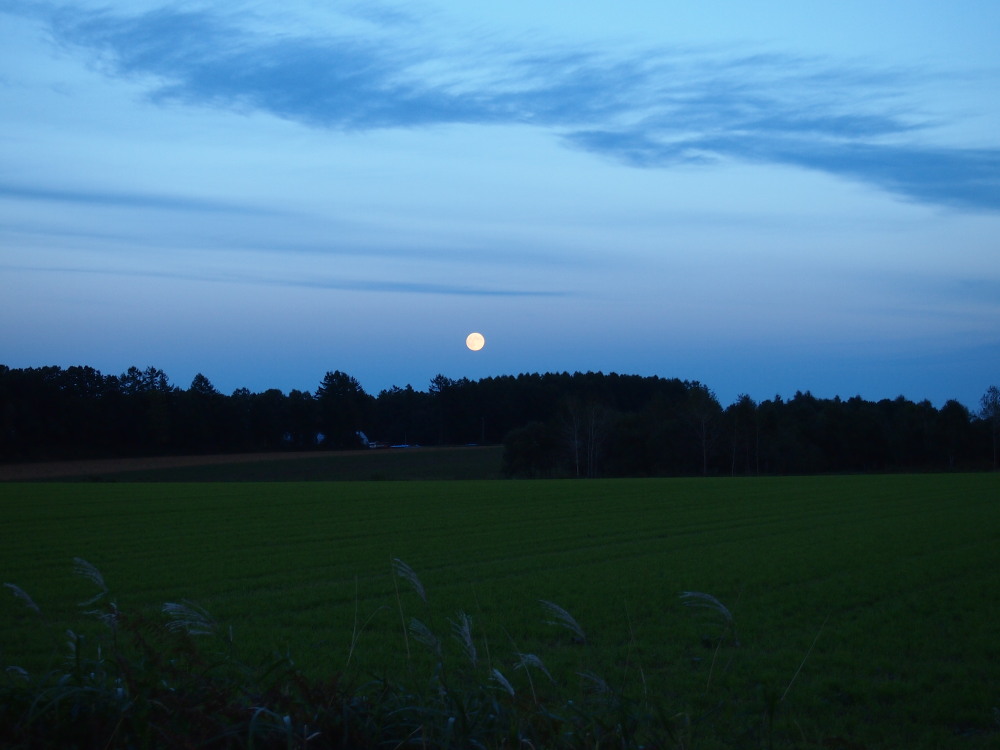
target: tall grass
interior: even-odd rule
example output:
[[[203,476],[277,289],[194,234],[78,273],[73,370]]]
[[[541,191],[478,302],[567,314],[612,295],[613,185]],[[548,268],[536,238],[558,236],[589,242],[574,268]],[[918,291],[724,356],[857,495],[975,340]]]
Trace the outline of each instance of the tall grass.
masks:
[[[34,674],[13,664],[6,667],[6,682],[0,690],[0,743],[3,747],[154,748],[167,747],[246,748],[597,748],[686,747],[678,722],[651,711],[649,703],[631,701],[593,670],[561,677],[551,674],[540,656],[515,650],[500,659],[476,632],[473,618],[464,611],[446,619],[460,656],[451,659],[440,636],[418,618],[410,618],[403,637],[406,667],[359,684],[347,676],[307,677],[288,653],[261,662],[242,659],[232,634],[199,605],[191,601],[167,602],[154,611],[128,612],[121,610],[98,568],[77,557],[73,570],[96,586],[97,592],[79,605],[82,627],[68,630],[63,654],[49,670]],[[576,646],[584,646],[584,632],[573,616],[553,602],[542,601],[540,611],[571,632]],[[414,570],[396,558],[392,571],[425,600],[426,594]],[[27,592],[9,582],[4,586],[39,620],[44,614]],[[417,661],[409,650],[410,637],[430,655],[423,673],[409,668]],[[402,617],[404,593],[396,588],[396,600]]]

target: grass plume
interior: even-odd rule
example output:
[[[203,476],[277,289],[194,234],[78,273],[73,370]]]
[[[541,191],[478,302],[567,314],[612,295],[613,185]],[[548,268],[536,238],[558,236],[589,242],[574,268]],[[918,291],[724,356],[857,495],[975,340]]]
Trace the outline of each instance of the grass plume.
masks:
[[[550,601],[544,600],[539,600],[549,615],[551,619],[545,621],[549,624],[561,626],[571,631],[579,643],[585,643],[587,639],[584,630],[570,613],[558,605]]]
[[[438,659],[442,659],[442,648],[440,640],[430,629],[429,627],[417,618],[410,618],[409,630],[414,640],[428,647],[435,655]]]
[[[98,568],[83,558],[77,557],[73,557],[73,572],[77,575],[81,576],[87,579],[100,589],[98,593],[86,601],[78,603],[80,607],[89,606],[95,603],[105,596],[109,590],[101,573]]]
[[[491,679],[502,687],[511,697],[515,696],[515,691],[512,685],[502,673],[498,669],[494,668],[491,671]]]
[[[728,625],[733,624],[734,620],[732,613],[722,602],[713,595],[701,592],[685,591],[680,596],[685,606],[708,608],[722,615]]]
[[[41,610],[31,597],[23,589],[16,585],[11,583],[4,583],[3,585],[9,589],[10,589],[14,596],[22,601],[26,606],[37,614],[41,615]]]
[[[527,672],[529,667],[537,670],[543,673],[553,684],[555,681],[551,674],[541,659],[537,655],[529,653],[517,653],[518,660],[515,665],[515,669],[523,669]]]
[[[459,611],[457,620],[451,622],[454,636],[462,647],[471,665],[476,666],[478,658],[476,647],[472,636],[471,627],[471,618],[464,612]]]
[[[404,643],[408,662],[410,661],[411,655],[408,630],[397,579],[402,578],[407,581],[422,600],[426,603],[426,592],[421,581],[413,569],[399,558],[393,558],[391,562],[392,569],[394,573],[393,582],[397,605],[404,639]]]
[[[187,600],[175,603],[165,603],[162,607],[162,611],[168,617],[167,629],[173,632],[184,632],[190,635],[211,635],[217,632],[218,624],[204,608]]]
[[[415,571],[407,564],[398,558],[393,558],[393,569],[395,574],[410,584],[412,588],[424,602],[428,601],[425,589],[421,581]]]
[[[680,596],[685,606],[709,609],[721,615],[724,621],[723,630],[717,639],[706,683],[706,690],[711,686],[719,653],[727,634],[732,634],[735,629],[735,622],[731,611],[719,599],[712,595],[704,592],[685,591]]]
[[[602,677],[591,671],[586,671],[577,673],[583,680],[589,691],[597,695],[605,696],[611,694],[612,690],[608,683]]]

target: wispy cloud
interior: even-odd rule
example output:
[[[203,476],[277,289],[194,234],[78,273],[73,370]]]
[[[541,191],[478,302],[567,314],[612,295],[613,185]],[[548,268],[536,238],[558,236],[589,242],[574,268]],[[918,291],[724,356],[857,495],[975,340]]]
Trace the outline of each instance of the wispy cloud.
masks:
[[[111,207],[140,208],[183,211],[253,214],[272,214],[277,213],[274,209],[185,196],[135,193],[123,193],[89,190],[76,190],[34,186],[0,182],[0,198],[33,201],[45,201]]]
[[[417,294],[447,295],[489,297],[561,297],[572,296],[568,292],[553,290],[537,290],[479,287],[475,286],[433,283],[409,282],[397,282],[378,280],[365,280],[310,279],[306,280],[281,281],[277,280],[267,282],[285,285],[347,291],[372,291]]]
[[[870,69],[819,58],[719,50],[641,50],[624,57],[598,49],[497,43],[461,46],[430,41],[421,47],[412,28],[417,22],[377,4],[354,4],[348,11],[382,28],[376,35],[256,30],[233,12],[165,7],[133,15],[65,6],[42,10],[58,43],[85,51],[110,74],[148,82],[151,99],[270,113],[311,126],[339,130],[418,127],[442,123],[523,124],[546,128],[570,146],[646,168],[667,168],[678,163],[712,163],[721,158],[793,165],[860,181],[910,200],[969,210],[1000,211],[1000,148],[966,149],[924,144],[930,117],[908,104],[921,80],[915,73]]]
[[[296,257],[380,259],[395,262],[416,262],[461,267],[513,266],[552,273],[585,266],[591,269],[612,268],[618,266],[614,258],[577,252],[571,255],[547,247],[542,243],[514,247],[496,240],[495,236],[476,239],[464,238],[459,242],[446,235],[404,240],[374,223],[347,220],[320,223],[312,228],[312,233],[349,234],[347,238],[303,239],[290,238],[284,222],[271,223],[265,220],[273,214],[286,219],[288,214],[235,205],[192,202],[196,211],[234,212],[264,217],[264,222],[249,222],[238,231],[229,230],[214,234],[201,251],[202,257],[235,252],[279,257],[286,261]],[[17,237],[16,243],[25,248],[36,246],[78,248],[96,244],[108,249],[116,247],[124,252],[142,249],[179,250],[185,243],[188,222],[171,222],[168,218],[151,234],[147,225],[99,223],[97,228],[75,223],[59,225],[51,220],[9,219],[0,224],[0,239]],[[0,182],[0,196],[23,200],[79,203],[87,207],[90,215],[101,213],[89,208],[150,207],[155,210],[190,209],[189,201],[140,195],[136,200],[115,201],[116,194],[65,191],[5,186]]]
[[[870,143],[858,140],[831,143],[797,134],[782,137],[762,132],[669,140],[641,131],[608,131],[593,130],[576,132],[566,136],[567,142],[582,149],[609,155],[638,167],[664,167],[679,163],[709,163],[722,156],[747,161],[792,165],[858,180],[915,201],[963,209],[1000,210],[1000,149],[969,149]]]
[[[129,270],[78,266],[39,266],[8,264],[0,264],[0,271],[40,273],[81,274],[100,276],[138,277],[214,283],[231,283],[300,288],[311,288],[335,291],[383,292],[405,294],[484,297],[497,297],[548,298],[573,296],[570,292],[550,289],[529,289],[408,281],[361,279],[346,279],[310,274],[308,278],[288,275],[236,273],[206,270],[195,272],[177,272],[142,269]]]

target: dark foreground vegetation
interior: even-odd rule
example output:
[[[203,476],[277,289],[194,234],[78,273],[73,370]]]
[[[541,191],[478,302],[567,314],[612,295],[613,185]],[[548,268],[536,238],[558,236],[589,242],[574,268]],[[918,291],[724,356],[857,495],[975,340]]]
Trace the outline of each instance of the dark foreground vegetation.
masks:
[[[224,396],[200,373],[185,390],[172,384],[162,370],[132,368],[120,375],[105,375],[89,367],[0,368],[0,462],[156,455],[359,448],[367,438],[377,446],[406,445],[504,444],[506,474],[521,477],[730,475],[995,469],[1000,413],[1000,389],[989,387],[976,413],[953,399],[937,409],[929,401],[816,398],[808,392],[756,402],[746,395],[724,408],[709,387],[694,381],[597,373],[526,374],[472,380],[435,377],[426,391],[395,387],[370,396],[353,377],[339,371],[327,372],[315,392],[241,389]]]
[[[645,700],[631,698],[596,674],[580,674],[578,689],[569,694],[552,688],[554,678],[538,655],[518,653],[509,678],[478,651],[470,616],[460,612],[450,623],[451,632],[435,633],[416,617],[406,621],[401,599],[397,599],[407,650],[420,647],[437,660],[435,666],[416,678],[412,667],[360,683],[342,675],[311,676],[299,669],[290,654],[263,661],[243,661],[231,632],[193,602],[167,602],[156,612],[123,612],[113,601],[99,569],[77,557],[74,569],[99,587],[96,595],[84,604],[92,621],[67,631],[68,656],[56,669],[38,675],[13,665],[0,692],[0,744],[5,748],[122,748],[297,748],[361,750],[379,748],[580,748],[611,747],[623,749],[684,747],[689,730],[685,716],[668,716]],[[553,603],[544,602],[550,617],[569,632],[565,639],[582,645],[586,635],[572,615]],[[713,609],[722,619],[719,647],[731,636],[728,609],[711,595],[690,593],[688,603]],[[396,559],[393,568],[407,590],[427,600],[420,578],[405,562]],[[43,616],[29,594],[14,584],[5,584],[31,614]],[[456,639],[461,656],[445,658],[445,639]]]

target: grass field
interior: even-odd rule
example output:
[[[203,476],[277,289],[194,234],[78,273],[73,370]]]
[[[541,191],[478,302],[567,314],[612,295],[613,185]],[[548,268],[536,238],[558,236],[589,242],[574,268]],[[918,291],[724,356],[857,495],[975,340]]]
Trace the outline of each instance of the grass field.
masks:
[[[0,576],[29,593],[42,611],[41,618],[4,590],[0,599],[0,663],[39,669],[64,655],[64,630],[80,623],[78,604],[95,592],[89,582],[70,573],[72,558],[79,556],[99,567],[121,609],[154,609],[164,601],[194,600],[234,632],[236,646],[249,655],[289,652],[307,672],[367,675],[430,672],[430,657],[420,644],[404,641],[401,617],[418,617],[440,636],[452,659],[461,658],[451,628],[462,610],[472,618],[472,634],[484,663],[499,668],[522,691],[527,675],[513,668],[514,652],[538,654],[560,684],[580,681],[579,672],[592,672],[688,722],[690,746],[986,748],[1000,745],[1000,492],[1000,475],[949,475],[585,481],[463,481],[256,483],[56,483],[0,485],[3,537]],[[547,620],[543,598],[566,608],[587,632],[584,644]],[[682,606],[683,591],[708,592],[725,604],[734,616],[731,630],[715,610]],[[409,563],[427,590],[426,603],[391,572],[393,557]]]

